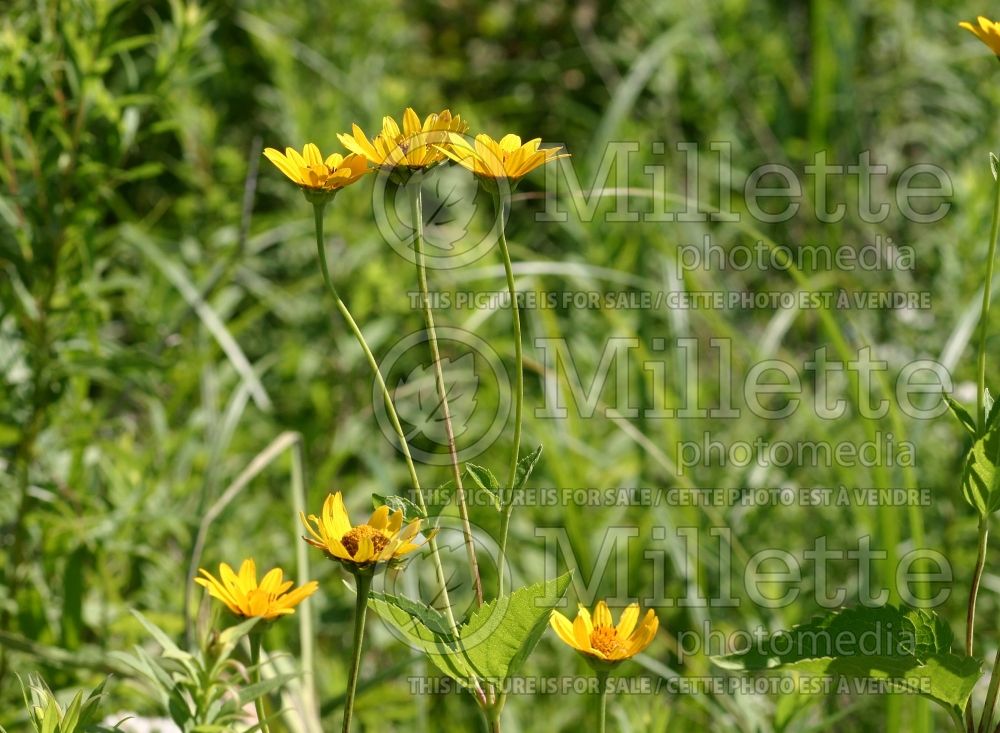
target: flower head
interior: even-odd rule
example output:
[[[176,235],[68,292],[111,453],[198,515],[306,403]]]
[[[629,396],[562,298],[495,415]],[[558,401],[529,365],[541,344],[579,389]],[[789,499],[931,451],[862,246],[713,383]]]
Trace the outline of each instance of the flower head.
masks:
[[[367,163],[362,156],[352,154],[345,156],[335,153],[323,158],[317,146],[311,142],[304,146],[301,154],[293,148],[287,148],[284,154],[273,148],[265,149],[264,154],[279,170],[308,193],[331,194],[355,182],[368,172]]]
[[[560,153],[558,148],[540,148],[541,138],[536,138],[523,143],[518,135],[509,134],[497,141],[484,134],[477,135],[473,144],[462,136],[454,134],[449,137],[447,146],[442,147],[442,152],[455,161],[481,178],[490,179],[508,179],[514,183],[531,171],[553,160],[569,157],[569,153]]]
[[[450,133],[464,133],[469,126],[459,115],[453,116],[447,108],[441,112],[428,115],[422,123],[412,107],[404,111],[401,127],[391,116],[384,117],[381,131],[370,140],[356,123],[352,127],[352,133],[343,133],[337,136],[347,149],[365,158],[375,166],[415,170],[429,167],[444,159],[444,154],[437,146],[447,143]]]
[[[238,574],[226,563],[220,563],[218,579],[204,569],[198,569],[203,577],[195,578],[195,582],[206,588],[211,596],[221,601],[236,615],[249,618],[258,617],[270,621],[280,616],[294,614],[294,607],[317,590],[318,584],[314,580],[290,592],[293,581],[283,581],[283,571],[277,567],[268,572],[258,584],[254,559],[244,559]]]
[[[614,626],[611,614],[606,602],[602,600],[597,604],[592,618],[588,610],[581,605],[575,620],[571,623],[567,617],[557,611],[553,611],[550,621],[550,625],[562,641],[586,656],[589,662],[599,664],[612,664],[627,660],[645,649],[654,638],[659,626],[658,619],[652,610],[648,610],[640,622],[640,612],[638,604],[631,604],[622,612],[618,625]]]
[[[969,22],[960,22],[959,26],[969,31],[975,35],[984,43],[1000,58],[1000,22],[996,21],[992,21],[983,16],[979,16],[977,20],[978,27]]]
[[[328,556],[340,562],[352,572],[373,571],[378,564],[397,562],[404,556],[419,548],[429,537],[418,543],[413,541],[419,533],[421,520],[416,519],[403,526],[403,512],[398,510],[390,514],[389,508],[384,505],[375,510],[366,523],[352,526],[340,492],[328,495],[324,503],[321,516],[300,514],[301,521],[310,535],[303,537],[308,543],[326,552]]]

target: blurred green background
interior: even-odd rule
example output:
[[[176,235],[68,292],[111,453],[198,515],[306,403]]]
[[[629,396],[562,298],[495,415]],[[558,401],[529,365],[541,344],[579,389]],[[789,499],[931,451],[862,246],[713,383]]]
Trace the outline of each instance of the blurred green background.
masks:
[[[288,429],[302,433],[310,507],[340,488],[359,517],[371,495],[404,490],[406,469],[372,417],[370,374],[355,343],[332,308],[316,265],[310,207],[259,151],[314,141],[326,152],[340,149],[335,136],[355,122],[374,133],[383,115],[451,109],[496,138],[509,131],[566,145],[583,188],[616,185],[594,177],[609,141],[634,141],[640,146],[621,182],[648,190],[647,164],[665,165],[669,194],[684,194],[688,162],[675,143],[700,142],[703,204],[718,205],[714,140],[732,143],[736,212],[745,173],[766,162],[802,169],[823,149],[831,163],[851,165],[865,149],[891,173],[876,180],[875,199],[890,201],[898,173],[918,162],[943,167],[955,188],[950,213],[934,225],[908,222],[894,209],[886,221],[871,225],[858,217],[854,179],[835,183],[830,200],[849,203],[844,221],[820,225],[810,211],[762,231],[781,244],[862,245],[886,235],[916,251],[912,270],[804,272],[809,289],[929,291],[932,310],[833,312],[834,331],[814,311],[585,309],[525,310],[526,355],[537,366],[536,337],[566,338],[581,375],[593,376],[609,337],[638,336],[644,350],[657,338],[731,338],[736,373],[767,357],[800,365],[840,335],[853,351],[870,344],[893,380],[901,366],[919,357],[943,360],[960,386],[975,380],[969,338],[978,302],[991,196],[988,154],[996,137],[997,61],[956,23],[988,10],[971,2],[834,1],[516,2],[309,3],[259,0],[144,2],[105,0],[7,0],[0,22],[0,715],[10,732],[26,726],[17,675],[38,671],[56,691],[92,686],[109,670],[108,652],[150,642],[128,609],[139,609],[180,639],[198,611],[199,589],[184,616],[184,576],[204,513],[275,437]],[[543,544],[534,527],[565,527],[587,582],[608,526],[640,528],[628,551],[628,595],[646,599],[660,582],[667,597],[712,593],[719,583],[719,542],[707,529],[730,526],[738,580],[740,558],[769,547],[800,553],[822,535],[850,550],[866,534],[895,557],[921,545],[946,554],[956,575],[951,599],[940,609],[960,634],[977,527],[956,486],[965,435],[950,417],[822,420],[806,408],[785,419],[612,419],[602,414],[542,420],[542,378],[528,368],[525,447],[546,446],[532,484],[541,487],[919,486],[932,489],[933,503],[919,511],[865,507],[525,507],[514,514],[511,569],[522,583],[541,578]],[[521,289],[541,291],[663,290],[675,282],[677,247],[711,237],[722,243],[751,241],[731,223],[619,223],[604,217],[618,202],[605,198],[592,221],[537,222],[545,176],[536,172],[520,188],[508,228]],[[618,695],[611,725],[621,731],[930,729],[928,706],[873,697]],[[326,217],[333,278],[378,353],[422,326],[412,265],[386,245],[372,215],[372,181],[341,192]],[[364,676],[387,672],[359,698],[358,730],[475,730],[476,710],[466,696],[410,694],[406,677],[428,673],[378,622],[371,622]],[[682,440],[793,440],[864,441],[878,430],[915,444],[916,467],[702,466],[680,477],[672,464]],[[287,452],[265,467],[210,527],[203,564],[255,556],[259,566],[294,566],[296,536]],[[659,639],[629,671],[653,677],[710,674],[704,655],[678,662],[675,635],[710,618],[717,629],[784,628],[817,612],[808,574],[801,602],[789,608],[662,609]],[[339,723],[353,600],[338,569],[315,558],[318,682],[330,729]],[[513,695],[505,716],[506,730],[575,730],[593,719],[585,698]],[[687,271],[681,289],[778,291],[796,288],[786,271]],[[439,309],[438,323],[476,331],[510,363],[512,346],[507,312]],[[446,292],[504,288],[496,252],[463,269],[432,271],[432,288]],[[525,670],[530,675],[585,674],[583,663],[548,634]],[[980,605],[980,644],[996,652],[999,579],[989,564]],[[115,678],[105,709],[159,714],[135,683]],[[269,630],[268,647],[296,650],[297,625],[288,621]],[[688,390],[682,370],[673,369],[663,404],[681,405]],[[501,470],[507,459],[509,432],[477,461]],[[857,593],[857,566],[841,563],[831,580]],[[669,557],[663,581],[654,580],[646,553],[652,546]],[[637,360],[629,377],[647,405],[653,386]],[[688,547],[673,531],[682,525],[702,529],[700,548]],[[496,532],[495,512],[479,505],[472,519],[487,532]],[[447,481],[445,466],[422,467],[427,486]],[[697,551],[700,574],[685,579],[680,566]],[[487,206],[469,224],[475,234],[488,229]],[[716,404],[715,386],[705,378],[701,404]],[[608,595],[618,592],[610,571],[597,585]],[[639,212],[654,205],[638,195],[629,206]],[[497,397],[483,384],[476,398],[488,404]],[[460,551],[450,564],[462,576]]]

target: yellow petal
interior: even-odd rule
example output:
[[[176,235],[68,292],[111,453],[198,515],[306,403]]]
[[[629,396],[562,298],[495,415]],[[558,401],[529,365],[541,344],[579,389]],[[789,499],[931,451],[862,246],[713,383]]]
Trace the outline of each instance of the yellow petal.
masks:
[[[381,530],[386,528],[388,524],[389,506],[383,505],[374,510],[368,521],[369,525],[376,529]]]
[[[610,611],[605,601],[601,600],[597,605],[594,612],[593,623],[594,626],[601,626],[610,627],[614,625]]]
[[[308,166],[320,165],[324,162],[317,146],[313,143],[307,143],[304,147],[303,152],[303,156]]]
[[[386,528],[387,532],[391,535],[398,533],[402,525],[403,518],[403,514],[401,510],[397,510],[391,515]]]
[[[407,135],[412,135],[422,130],[421,123],[419,118],[413,109],[408,107],[405,111],[403,117],[403,132]]]
[[[623,611],[616,629],[618,636],[622,639],[627,639],[634,629],[639,616],[639,607],[638,603],[631,604]]]
[[[589,652],[593,651],[590,640],[592,629],[590,622],[589,615],[586,617],[581,613],[576,618],[573,623],[573,627],[574,637],[576,641],[576,648],[582,651]]]
[[[573,648],[578,649],[573,626],[567,617],[557,611],[553,611],[550,617],[550,625],[559,638],[566,644]]]
[[[324,524],[329,535],[338,539],[350,531],[352,527],[348,513],[345,506],[341,492],[339,492],[329,495],[324,503]]]
[[[506,152],[511,153],[520,148],[522,144],[520,136],[513,134],[506,134],[499,142],[500,149]]]
[[[358,563],[365,563],[370,561],[375,557],[374,546],[369,536],[363,535],[358,539],[358,546],[353,559]]]
[[[264,152],[265,157],[270,161],[287,177],[296,183],[300,182],[298,171],[282,153],[274,148],[267,148]]]
[[[283,571],[279,568],[274,568],[267,573],[260,582],[259,589],[265,593],[272,594],[276,594],[279,586],[281,585],[283,577]]]
[[[239,573],[239,583],[241,588],[244,592],[249,590],[256,589],[257,585],[256,576],[256,567],[253,558],[246,558],[241,565]]]

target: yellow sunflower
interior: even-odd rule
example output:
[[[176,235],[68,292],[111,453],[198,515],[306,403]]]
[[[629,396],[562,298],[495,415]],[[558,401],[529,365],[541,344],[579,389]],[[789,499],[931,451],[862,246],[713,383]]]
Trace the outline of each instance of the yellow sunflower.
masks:
[[[404,113],[401,126],[390,116],[384,117],[381,131],[370,140],[356,123],[352,127],[352,132],[339,134],[338,138],[348,150],[365,158],[375,166],[391,168],[418,169],[430,167],[444,159],[444,153],[436,146],[447,143],[450,133],[464,133],[469,125],[458,115],[453,116],[448,109],[427,116],[422,123],[413,108],[407,108]]]
[[[449,137],[448,145],[441,148],[444,154],[481,178],[492,179],[508,179],[515,182],[531,171],[551,161],[561,158],[569,157],[569,153],[560,153],[560,148],[540,148],[541,138],[536,138],[523,143],[518,135],[509,134],[497,141],[484,134],[477,135],[472,144],[462,135],[453,134]]]
[[[611,614],[606,602],[602,600],[597,604],[592,618],[588,610],[580,605],[576,619],[572,622],[558,611],[553,611],[550,621],[550,625],[562,641],[594,661],[601,663],[617,663],[628,659],[644,650],[656,635],[659,625],[658,618],[650,608],[639,622],[640,610],[638,604],[633,603],[624,610],[616,627],[613,622]]]
[[[977,18],[978,27],[969,22],[960,22],[959,26],[969,31],[975,35],[985,44],[1000,58],[1000,22],[996,21],[992,21],[983,16]]]
[[[294,614],[294,607],[317,590],[318,582],[311,581],[289,593],[294,581],[283,581],[283,572],[279,567],[267,572],[258,585],[256,567],[253,559],[244,559],[238,574],[226,563],[220,563],[218,579],[204,569],[198,569],[203,577],[195,578],[195,582],[207,589],[209,595],[221,601],[236,615],[248,618],[258,617],[270,621],[280,616]]]
[[[266,148],[263,155],[290,179],[307,191],[331,193],[354,183],[369,171],[365,158],[358,155],[349,155],[345,156],[335,153],[323,158],[317,146],[311,142],[304,146],[302,153],[290,147],[283,153],[274,148]]]
[[[353,572],[373,569],[377,564],[398,561],[424,544],[429,537],[420,542],[414,542],[420,530],[421,519],[416,519],[403,526],[403,512],[398,510],[390,514],[389,508],[384,505],[375,510],[365,524],[352,525],[340,492],[328,495],[324,503],[321,516],[300,514],[300,519],[310,535],[303,537],[308,543],[326,552],[328,556],[340,562]]]

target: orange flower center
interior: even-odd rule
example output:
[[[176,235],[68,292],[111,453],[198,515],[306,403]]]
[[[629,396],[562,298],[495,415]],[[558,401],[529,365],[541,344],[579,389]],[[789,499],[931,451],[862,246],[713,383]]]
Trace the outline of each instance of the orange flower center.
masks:
[[[350,555],[354,557],[357,553],[360,541],[364,536],[371,540],[376,556],[387,546],[389,540],[383,533],[367,524],[363,524],[353,528],[341,538],[341,542]]]
[[[615,627],[609,626],[595,626],[590,636],[591,647],[610,658],[616,656],[623,651],[623,645]]]

